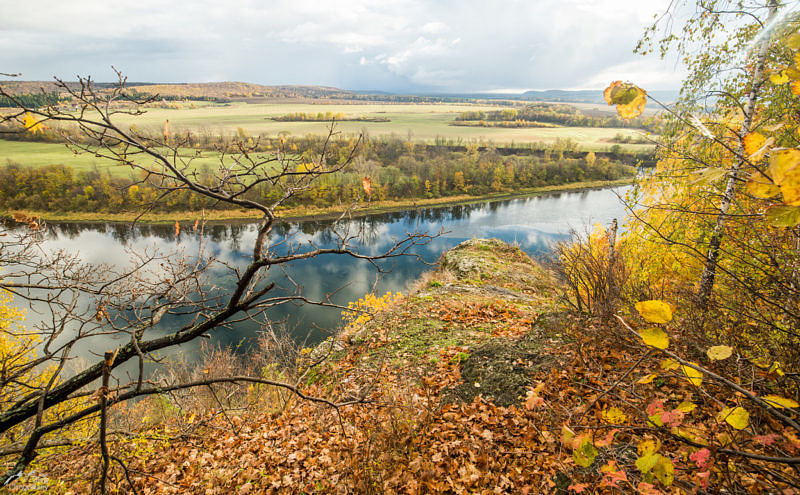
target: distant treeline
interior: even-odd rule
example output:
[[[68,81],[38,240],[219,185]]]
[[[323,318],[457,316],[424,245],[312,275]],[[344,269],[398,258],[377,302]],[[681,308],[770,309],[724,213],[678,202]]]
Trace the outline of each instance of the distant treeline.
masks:
[[[587,127],[640,128],[654,131],[659,121],[656,117],[640,117],[629,121],[615,116],[592,116],[584,114],[574,107],[567,105],[541,104],[532,104],[519,109],[515,108],[492,111],[471,111],[463,112],[454,119],[457,126],[461,122],[484,123],[480,125],[488,127],[501,126],[495,123],[509,123],[504,126],[515,127],[525,127],[524,123],[541,122],[573,127]]]
[[[511,128],[553,128],[560,127],[556,124],[544,122],[521,120],[506,121],[466,120],[455,120],[449,125],[469,127],[488,127]]]
[[[433,104],[444,103],[460,103],[483,104],[489,104],[497,106],[510,106],[519,105],[518,101],[503,99],[496,99],[482,95],[431,95],[427,96],[421,95],[368,94],[356,93],[346,93],[348,94],[330,95],[331,99],[363,101],[398,103]]]
[[[367,199],[361,183],[364,176],[372,178],[371,200],[437,198],[464,194],[478,196],[490,193],[513,192],[521,189],[593,180],[612,180],[633,176],[635,168],[618,161],[588,153],[579,158],[569,157],[570,149],[547,150],[544,155],[504,155],[491,148],[480,151],[477,145],[468,145],[465,152],[396,140],[370,140],[363,143],[358,157],[345,171],[320,177],[311,188],[292,198],[286,205],[323,207]],[[104,171],[77,171],[59,164],[36,168],[10,163],[0,168],[0,207],[6,209],[82,212],[119,212],[131,210],[156,199],[160,192],[155,186],[135,175],[123,177]],[[208,199],[182,190],[160,200],[154,211],[166,212],[215,207]],[[258,200],[274,201],[283,196],[287,183],[281,182],[275,185],[263,183],[249,191],[245,197]],[[331,165],[345,161],[353,144],[349,140],[328,143],[326,162]],[[322,145],[319,139],[298,153],[299,167],[312,159]],[[197,171],[198,180],[211,184],[213,170],[208,166]]]
[[[38,108],[47,106],[56,105],[62,100],[57,92],[41,92],[39,93],[22,94],[14,96],[14,97],[22,106],[33,108]],[[5,96],[0,96],[0,107],[16,107],[19,105],[10,98]]]
[[[618,132],[614,137],[609,140],[609,142],[623,144],[652,144],[652,142],[643,136],[636,136],[624,135]]]
[[[386,117],[371,117],[362,115],[357,117],[349,116],[341,112],[335,113],[329,111],[327,112],[310,113],[302,112],[295,112],[272,118],[272,120],[284,122],[312,122],[351,121],[374,122],[390,122],[390,119]]]

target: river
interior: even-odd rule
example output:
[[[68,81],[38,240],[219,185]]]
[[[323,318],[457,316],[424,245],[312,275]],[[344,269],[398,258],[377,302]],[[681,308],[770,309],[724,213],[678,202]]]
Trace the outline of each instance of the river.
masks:
[[[367,262],[342,255],[326,255],[290,264],[285,272],[302,287],[303,295],[311,299],[320,299],[333,292],[333,302],[345,305],[371,291],[380,294],[407,290],[407,284],[433,267],[423,262],[434,263],[442,253],[463,241],[475,237],[494,237],[518,245],[532,257],[544,257],[549,253],[554,243],[568,238],[571,230],[583,231],[594,223],[608,224],[612,219],[625,217],[625,210],[617,195],[624,194],[628,187],[621,188],[557,193],[534,197],[477,204],[423,209],[394,213],[372,215],[350,220],[346,227],[359,232],[358,241],[362,252],[377,254],[410,231],[446,232],[425,245],[415,247],[412,252],[421,258],[402,257],[380,264],[387,273],[381,274]],[[46,247],[77,251],[85,261],[123,266],[129,259],[128,250],[139,251],[156,248],[166,251],[177,248],[189,254],[196,253],[201,243],[221,260],[233,266],[245,266],[256,231],[255,224],[242,222],[207,226],[202,237],[189,229],[183,229],[177,236],[173,225],[135,225],[104,223],[61,223],[48,225]],[[269,311],[270,319],[285,322],[296,339],[306,339],[310,345],[319,341],[341,324],[340,310],[310,305],[286,305]],[[312,241],[320,247],[332,246],[331,221],[285,222],[276,228],[270,240],[271,245],[287,240],[298,245]],[[232,328],[218,330],[212,338],[220,344],[246,349],[254,336],[255,324],[238,324]],[[231,285],[233,279],[221,272],[211,280],[219,286]],[[181,351],[186,355],[194,353],[198,347],[194,343]],[[175,325],[175,321],[165,321],[164,325]],[[277,278],[286,279],[281,272]]]

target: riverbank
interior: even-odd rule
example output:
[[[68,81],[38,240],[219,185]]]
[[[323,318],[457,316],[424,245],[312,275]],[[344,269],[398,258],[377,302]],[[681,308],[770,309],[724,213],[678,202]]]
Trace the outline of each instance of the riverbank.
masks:
[[[571,192],[629,185],[633,182],[633,178],[611,181],[589,181],[542,187],[521,189],[513,192],[502,192],[478,196],[462,195],[427,199],[372,202],[355,206],[348,214],[352,217],[360,217],[377,214],[411,210],[420,208],[443,207],[507,200],[559,192]],[[13,210],[2,212],[2,216],[9,217],[16,215],[41,218],[49,222],[73,222],[77,223],[112,222],[128,223],[136,221],[140,223],[157,224],[180,222],[193,222],[199,219],[204,219],[209,222],[223,222],[252,221],[261,217],[257,212],[238,210],[182,211],[142,214],[134,212],[111,213],[105,212],[55,212],[28,210]],[[276,213],[281,221],[325,220],[338,218],[348,207],[339,205],[324,208],[308,207],[279,208]]]

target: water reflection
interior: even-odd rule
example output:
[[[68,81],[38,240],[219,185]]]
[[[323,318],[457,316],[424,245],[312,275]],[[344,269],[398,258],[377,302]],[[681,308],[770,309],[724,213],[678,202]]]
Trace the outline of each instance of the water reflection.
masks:
[[[515,242],[531,256],[540,256],[547,253],[554,242],[567,238],[571,229],[582,229],[585,225],[596,222],[606,223],[625,214],[616,194],[624,192],[624,188],[569,193],[563,193],[524,199],[381,214],[351,220],[345,225],[353,232],[358,232],[358,244],[363,253],[378,254],[413,230],[437,232],[443,229],[447,232],[426,245],[414,248],[413,252],[429,263],[434,263],[444,251],[472,237],[496,237],[508,242]],[[414,257],[395,258],[382,264],[381,268],[389,272],[379,276],[375,268],[365,261],[337,255],[324,255],[317,258],[293,263],[286,267],[286,273],[302,286],[303,295],[312,299],[322,299],[335,292],[332,301],[341,304],[360,298],[367,292],[403,291],[409,282],[431,268]],[[165,251],[179,247],[189,254],[200,247],[200,237],[189,228],[176,234],[174,225],[136,225],[100,223],[60,223],[49,225],[47,246],[79,251],[85,261],[121,265],[127,262],[126,248],[136,251],[156,247]],[[255,224],[237,222],[207,226],[204,232],[206,247],[221,260],[233,266],[243,266],[246,262],[256,233]],[[312,342],[325,338],[324,330],[334,330],[340,322],[339,310],[308,305],[302,306],[287,305],[271,310],[268,316],[275,320],[286,320],[299,338],[309,335]],[[277,225],[269,241],[277,254],[312,240],[318,247],[332,247],[336,242],[331,230],[332,221],[287,222]],[[214,338],[223,345],[246,342],[253,337],[254,325],[240,324],[231,329],[218,332]],[[213,281],[219,285],[232,284],[232,277],[221,270]],[[279,269],[272,277],[286,281]],[[191,353],[195,347],[189,346],[182,352]]]

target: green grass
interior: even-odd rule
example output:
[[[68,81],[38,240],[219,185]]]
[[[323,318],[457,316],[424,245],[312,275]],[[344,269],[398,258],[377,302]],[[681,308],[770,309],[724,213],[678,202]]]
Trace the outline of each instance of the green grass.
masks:
[[[560,138],[574,140],[583,149],[589,151],[604,151],[614,146],[609,140],[618,134],[625,136],[637,136],[642,132],[630,129],[561,127],[553,128],[490,128],[449,126],[457,114],[467,110],[491,110],[503,108],[485,105],[447,104],[314,104],[304,103],[258,104],[235,103],[226,105],[216,104],[195,104],[195,109],[186,105],[181,109],[151,108],[142,116],[117,115],[117,123],[126,126],[134,125],[140,129],[160,133],[167,119],[174,135],[189,130],[197,134],[234,135],[241,126],[249,135],[267,134],[272,137],[283,131],[299,137],[308,134],[322,135],[327,133],[329,124],[322,122],[277,122],[271,118],[295,112],[341,112],[349,116],[386,117],[391,122],[360,122],[348,121],[337,123],[336,129],[345,136],[355,136],[362,132],[370,136],[394,136],[433,143],[439,137],[457,144],[475,143],[500,145],[538,143],[551,143]],[[130,174],[129,169],[86,153],[76,155],[61,144],[0,141],[0,165],[10,161],[29,166],[63,164],[78,170],[101,169],[120,175]],[[193,161],[193,167],[218,166],[218,154],[206,151]],[[653,146],[637,144],[622,144],[621,148],[634,152],[649,151]],[[193,155],[193,151],[187,151],[187,156]]]
[[[505,108],[488,105],[449,104],[322,104],[297,103],[263,104],[233,103],[226,104],[194,105],[198,108],[189,108],[188,104],[181,109],[149,108],[146,114],[136,117],[118,114],[116,122],[160,133],[165,120],[169,120],[173,133],[189,130],[198,133],[233,135],[240,126],[250,135],[266,134],[272,136],[284,131],[296,136],[326,134],[329,124],[322,122],[278,122],[271,119],[290,113],[299,112],[313,113],[324,112],[343,113],[350,117],[387,117],[391,122],[340,122],[336,127],[343,135],[354,136],[364,131],[371,136],[393,135],[431,143],[438,138],[450,139],[454,142],[467,143],[519,144],[535,142],[551,143],[560,137],[574,139],[584,150],[605,151],[614,144],[606,141],[618,134],[636,136],[641,132],[629,129],[560,127],[556,128],[490,128],[449,126],[457,114],[469,110],[495,110]],[[651,149],[651,145],[621,145],[625,149],[632,151],[643,151]]]
[[[109,170],[113,175],[122,176],[128,176],[131,172],[130,167],[120,166],[110,160],[97,157],[89,153],[75,154],[64,145],[60,144],[33,142],[24,142],[0,140],[0,166],[13,162],[24,166],[37,167],[52,165],[65,165],[77,170]],[[219,164],[219,153],[203,151],[196,158],[192,158],[191,165],[196,168],[206,165],[216,168]],[[185,158],[194,157],[196,150],[187,150]],[[143,159],[140,163],[147,163]]]
[[[14,162],[22,165],[35,167],[59,164],[69,166],[77,170],[90,170],[94,168],[105,169],[109,167],[107,161],[87,154],[76,155],[68,150],[63,144],[56,144],[32,142],[20,142],[0,140],[0,164],[4,165],[8,162]]]

